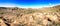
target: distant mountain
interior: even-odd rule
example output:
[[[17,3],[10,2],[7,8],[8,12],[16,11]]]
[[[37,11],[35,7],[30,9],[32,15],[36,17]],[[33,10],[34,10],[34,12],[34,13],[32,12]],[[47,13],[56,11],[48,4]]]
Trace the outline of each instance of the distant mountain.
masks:
[[[8,9],[5,7],[0,7],[0,9]]]
[[[52,6],[55,8],[60,8],[60,5],[56,5],[58,6]]]

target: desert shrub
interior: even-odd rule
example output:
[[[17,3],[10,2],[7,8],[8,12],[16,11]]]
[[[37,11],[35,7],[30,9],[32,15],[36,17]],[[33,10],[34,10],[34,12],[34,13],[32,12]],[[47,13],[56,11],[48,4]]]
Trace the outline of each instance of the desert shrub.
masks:
[[[25,25],[18,24],[14,24],[14,26],[23,26]]]
[[[4,19],[5,23],[10,23],[15,22],[13,21],[15,20],[11,19],[4,18],[3,21]]]
[[[60,12],[60,9],[59,9],[57,10],[56,11],[56,12]]]
[[[20,23],[19,26],[27,26],[27,23],[22,22],[18,22]]]
[[[11,9],[13,10],[17,10],[19,8],[17,7],[13,8]]]
[[[60,26],[60,23],[56,23],[55,26]]]
[[[0,12],[0,14],[5,14],[2,12]]]
[[[59,10],[60,12],[60,9]]]
[[[34,13],[36,11],[32,10],[28,10],[24,12],[27,14]]]
[[[50,22],[50,23],[46,25],[48,26],[60,26],[60,23],[54,22]]]
[[[8,9],[5,7],[0,7],[0,9]]]

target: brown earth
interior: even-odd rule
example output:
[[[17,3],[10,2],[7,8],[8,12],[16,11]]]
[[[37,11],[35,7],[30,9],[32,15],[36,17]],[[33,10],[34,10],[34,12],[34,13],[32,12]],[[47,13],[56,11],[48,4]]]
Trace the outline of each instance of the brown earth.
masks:
[[[37,9],[29,8],[28,9],[24,8],[20,8],[16,7],[13,8],[9,7],[11,8],[4,7],[0,7],[0,26],[60,26],[60,6],[56,6],[52,7],[44,8],[39,9],[41,8]]]

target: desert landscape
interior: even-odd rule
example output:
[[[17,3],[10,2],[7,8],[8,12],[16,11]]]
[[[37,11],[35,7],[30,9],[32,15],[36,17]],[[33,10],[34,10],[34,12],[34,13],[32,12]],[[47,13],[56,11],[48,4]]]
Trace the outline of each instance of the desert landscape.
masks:
[[[36,9],[32,8],[24,8],[12,7],[0,7],[0,26],[60,26],[60,5],[56,5],[58,6],[48,7],[40,8]]]

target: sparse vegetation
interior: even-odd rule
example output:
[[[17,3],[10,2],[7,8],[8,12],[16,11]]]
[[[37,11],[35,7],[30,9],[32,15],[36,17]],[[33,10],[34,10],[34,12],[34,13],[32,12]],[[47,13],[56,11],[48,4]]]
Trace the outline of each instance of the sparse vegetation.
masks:
[[[0,24],[3,24],[3,26],[6,26],[4,25],[8,26],[60,26],[60,20],[59,22],[60,18],[59,20],[60,17],[60,13],[59,15],[60,11],[60,8],[58,7],[54,8],[56,7],[53,8],[53,7],[45,9],[39,9],[27,8],[29,9],[23,8],[14,7],[16,8],[10,8],[0,7],[1,11],[0,9],[0,16],[2,16],[0,19]],[[8,24],[9,25],[7,25],[7,24]]]

